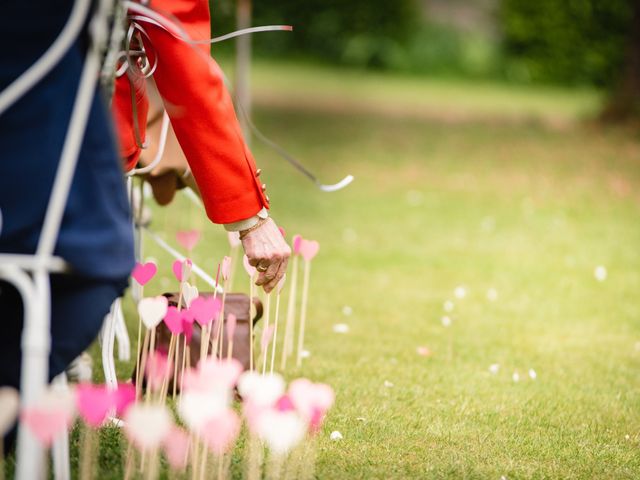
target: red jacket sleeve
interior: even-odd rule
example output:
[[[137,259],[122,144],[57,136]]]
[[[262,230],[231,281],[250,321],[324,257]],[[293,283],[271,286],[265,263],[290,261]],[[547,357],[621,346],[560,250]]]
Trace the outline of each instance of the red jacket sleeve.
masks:
[[[117,135],[119,142],[121,156],[124,162],[124,170],[128,171],[134,168],[142,152],[141,146],[136,139],[134,122],[133,99],[135,99],[137,121],[140,137],[140,142],[144,143],[146,134],[146,124],[149,105],[147,100],[145,82],[144,78],[129,76],[125,74],[115,80],[115,89],[112,104],[112,109]],[[132,97],[132,86],[136,97]]]
[[[157,62],[154,79],[164,102],[177,138],[188,161],[203,198],[208,216],[214,223],[230,223],[251,217],[268,205],[267,197],[262,190],[254,160],[243,139],[230,96],[224,85],[222,73],[209,54],[209,45],[192,45],[177,38],[161,28],[150,24],[144,24],[148,37],[144,43],[151,63]],[[151,5],[155,10],[177,20],[194,40],[210,38],[210,23],[208,0],[154,0]]]

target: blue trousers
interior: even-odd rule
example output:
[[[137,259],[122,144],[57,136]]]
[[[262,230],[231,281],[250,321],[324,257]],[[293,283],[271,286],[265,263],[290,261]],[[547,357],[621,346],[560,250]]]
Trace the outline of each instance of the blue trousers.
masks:
[[[51,379],[66,369],[69,363],[89,346],[100,330],[104,317],[108,312],[113,301],[122,294],[127,285],[127,278],[117,281],[91,279],[74,275],[57,275],[51,275],[51,331],[52,341],[49,365],[49,378]],[[2,312],[0,343],[0,386],[19,387],[21,370],[21,340],[23,325],[23,307],[19,292],[9,283],[0,281],[0,312]]]

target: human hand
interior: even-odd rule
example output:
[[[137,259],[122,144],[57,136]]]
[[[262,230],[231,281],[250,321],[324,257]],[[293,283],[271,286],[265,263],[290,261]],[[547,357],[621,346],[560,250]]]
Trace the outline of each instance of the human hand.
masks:
[[[291,254],[291,250],[277,226],[271,218],[267,218],[260,226],[250,231],[245,235],[241,235],[243,248],[247,256],[250,265],[256,267],[258,274],[256,285],[263,286],[265,292],[269,293],[275,287],[285,274],[289,258]]]

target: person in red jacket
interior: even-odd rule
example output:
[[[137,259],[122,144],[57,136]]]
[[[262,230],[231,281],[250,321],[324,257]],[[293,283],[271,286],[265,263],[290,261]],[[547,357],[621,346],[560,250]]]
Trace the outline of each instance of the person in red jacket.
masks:
[[[143,48],[148,66],[152,66],[154,80],[199,190],[208,216],[212,222],[225,225],[226,230],[239,231],[243,246],[251,264],[257,268],[259,274],[256,284],[262,285],[267,292],[272,290],[285,273],[290,250],[274,221],[268,215],[269,199],[252,155],[243,139],[231,98],[224,84],[223,74],[209,53],[210,45],[202,41],[211,37],[209,4],[207,0],[152,0],[146,7],[170,20],[171,25],[180,29],[178,33],[142,15],[130,13],[131,21],[137,25],[137,34],[132,37],[134,46],[137,37]],[[125,168],[129,170],[135,167],[143,148],[148,108],[144,76],[130,68],[116,80],[113,108]],[[193,41],[185,41],[185,34]]]

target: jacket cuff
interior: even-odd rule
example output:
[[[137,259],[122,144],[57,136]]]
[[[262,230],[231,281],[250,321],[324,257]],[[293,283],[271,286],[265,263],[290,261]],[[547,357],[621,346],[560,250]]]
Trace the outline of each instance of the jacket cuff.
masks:
[[[257,214],[247,219],[232,223],[224,224],[224,228],[228,231],[239,231],[246,230],[252,227],[257,224],[260,219],[266,219],[269,215],[267,209],[263,207]]]

